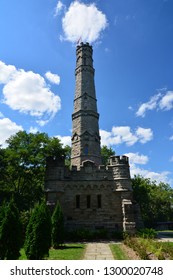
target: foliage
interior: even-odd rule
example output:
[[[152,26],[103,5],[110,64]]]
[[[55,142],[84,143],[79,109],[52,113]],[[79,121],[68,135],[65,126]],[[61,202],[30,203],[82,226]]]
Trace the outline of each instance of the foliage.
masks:
[[[118,239],[124,239],[124,234],[126,234],[122,231],[117,231],[113,232],[113,238]]]
[[[64,219],[61,207],[58,201],[57,203],[52,216],[52,242],[53,248],[57,248],[64,243]]]
[[[142,244],[141,245],[138,241],[139,239],[133,237],[133,238],[131,237],[129,237],[124,240],[124,244],[125,244],[134,250],[139,255],[142,260],[148,260],[149,258],[149,257],[146,251],[146,247]]]
[[[44,179],[46,162],[46,158],[49,156],[60,156],[64,155],[65,151],[62,146],[58,138],[49,138],[47,134],[43,133],[37,133],[35,134],[31,133],[27,134],[25,131],[21,131],[16,134],[10,137],[7,141],[8,146],[4,149],[0,148],[0,194],[8,198],[11,194],[15,194],[15,200],[20,210],[25,210],[33,208],[34,204],[42,198],[43,194]]]
[[[21,211],[20,214],[20,219],[22,226],[22,237],[24,243],[26,231],[27,225],[28,225],[31,214],[31,212],[27,210],[28,211]]]
[[[143,228],[145,229],[140,229],[137,233],[138,236],[144,238],[148,238],[152,239],[156,238],[157,234],[157,233],[154,229],[150,228]]]
[[[74,242],[83,241],[90,241],[102,239],[106,239],[109,238],[108,233],[106,229],[103,229],[91,230],[83,228],[79,228],[77,229],[72,231],[66,232],[65,236],[66,240],[71,241],[76,241]]]
[[[15,260],[19,258],[20,254],[19,252],[22,244],[21,239],[22,241],[22,228],[21,226],[19,212],[14,202],[14,199],[11,199],[11,200],[7,205],[2,207],[1,210],[2,211],[4,216],[2,220],[2,216],[1,214],[0,234],[0,259]]]
[[[111,147],[109,148],[105,145],[104,144],[101,148],[101,152],[102,160],[103,165],[107,165],[109,163],[109,159],[110,157],[115,155],[115,152]]]
[[[158,242],[155,240],[148,238],[143,238],[129,237],[125,239],[124,243],[130,247],[135,251],[137,252],[141,259],[145,260],[154,259],[162,260],[167,259],[173,259],[173,243],[165,242]]]
[[[6,205],[5,202],[5,200],[2,205],[0,207],[0,227],[1,225],[1,224],[5,215],[6,206],[4,205]]]
[[[65,154],[65,165],[69,167],[70,167],[71,163],[71,147],[68,145],[67,144],[64,148]]]
[[[71,231],[69,231],[65,233],[65,239],[71,242],[72,241],[76,242],[80,241],[84,241],[85,240],[89,241],[93,240],[94,235],[93,232],[87,229],[83,228],[81,228]]]
[[[49,249],[51,245],[51,218],[50,213],[45,201],[42,201],[42,203],[36,205],[30,218],[28,226],[27,226],[25,243],[24,246],[26,255],[28,259],[35,260],[40,260],[44,258],[49,255]]]
[[[132,186],[134,195],[134,199],[139,203],[144,224],[147,227],[153,227],[155,226],[157,222],[162,222],[171,221],[173,218],[173,207],[172,209],[173,201],[173,190],[168,184],[162,183],[157,184],[156,182],[149,179],[144,178],[140,176],[135,176],[132,180]]]

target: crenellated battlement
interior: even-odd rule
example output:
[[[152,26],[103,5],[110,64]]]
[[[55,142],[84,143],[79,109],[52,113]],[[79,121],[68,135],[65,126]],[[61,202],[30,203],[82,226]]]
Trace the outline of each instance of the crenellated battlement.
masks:
[[[124,165],[125,164],[129,165],[129,158],[127,156],[123,155],[121,156],[111,156],[110,159],[110,165],[114,165],[123,164]]]
[[[92,46],[87,42],[85,43],[81,42],[80,45],[77,46],[76,51],[77,55],[83,48],[87,48],[87,52],[88,50],[92,55]]]

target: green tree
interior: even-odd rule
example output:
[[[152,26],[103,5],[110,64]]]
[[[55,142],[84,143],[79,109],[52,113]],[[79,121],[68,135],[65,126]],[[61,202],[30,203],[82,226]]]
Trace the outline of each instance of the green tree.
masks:
[[[46,158],[49,156],[59,156],[65,154],[65,150],[63,149],[59,139],[55,138],[49,138],[47,134],[43,133],[35,133],[37,134],[30,133],[28,134],[24,131],[20,131],[15,135],[10,137],[7,141],[8,147],[5,149],[0,149],[0,194],[5,197],[10,193],[14,194],[18,203],[18,207],[23,210],[29,209],[33,207],[35,203],[41,199],[43,195],[44,179],[45,174]]]
[[[22,243],[22,229],[20,219],[19,212],[14,202],[13,198],[9,203],[5,208],[4,204],[1,210],[2,212],[3,210],[4,217],[1,221],[0,230],[0,259],[15,260],[19,258],[20,254],[20,250]]]
[[[5,205],[5,200],[2,205],[0,207],[0,227],[1,225],[1,224],[5,215],[6,206]]]
[[[31,260],[39,260],[43,259],[48,256],[49,256],[49,249],[51,245],[51,218],[50,213],[45,201],[42,201],[42,203],[36,205],[30,218],[29,224],[28,224],[26,232],[26,237],[24,247],[27,258]]]
[[[70,167],[71,163],[71,147],[68,145],[67,144],[64,148],[65,152],[65,165],[69,167]]]
[[[173,190],[169,185],[162,182],[158,184],[154,181],[149,180],[151,179],[140,177],[142,176],[135,176],[132,180],[132,186],[134,195],[134,199],[139,203],[144,224],[147,227],[153,227],[158,222],[162,222],[171,221],[173,218],[173,207],[172,209],[173,201]]]
[[[110,157],[115,155],[115,151],[110,147],[109,149],[106,145],[104,145],[101,147],[101,151],[102,161],[104,165],[107,165],[109,163],[109,159]]]
[[[61,207],[58,201],[57,203],[52,216],[52,244],[53,248],[57,248],[64,243],[64,219]]]

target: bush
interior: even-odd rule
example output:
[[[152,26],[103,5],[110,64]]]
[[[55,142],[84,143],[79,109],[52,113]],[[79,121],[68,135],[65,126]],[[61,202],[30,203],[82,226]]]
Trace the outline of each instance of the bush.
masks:
[[[90,241],[94,239],[94,232],[87,229],[81,228],[71,231],[66,232],[65,237],[68,241],[75,241],[73,242],[82,241]]]
[[[11,200],[7,206],[2,205],[1,212],[2,210],[1,215],[0,236],[0,258],[1,260],[5,259],[10,260],[15,260],[19,258],[20,254],[20,250],[22,243],[22,227],[20,221],[19,212],[15,204],[13,199],[11,199]],[[2,219],[2,212],[4,216]]]
[[[153,229],[151,228],[146,228],[142,229],[137,232],[137,236],[139,236],[143,238],[148,238],[153,239],[157,236],[157,232]]]
[[[27,227],[26,233],[26,237],[24,247],[27,258],[31,260],[38,260],[45,259],[43,258],[49,256],[49,249],[51,245],[51,218],[49,210],[46,205],[45,201],[44,201],[40,204],[36,205],[30,218],[29,223]]]
[[[61,207],[58,201],[57,204],[53,213],[52,218],[52,244],[53,248],[57,248],[64,243],[64,219]]]
[[[133,237],[133,238],[128,237],[128,238],[125,239],[124,243],[135,251],[136,251],[138,255],[139,255],[142,260],[148,260],[149,258],[148,254],[146,250],[146,246],[143,244],[137,241],[139,241],[138,239]]]
[[[108,237],[108,233],[106,229],[103,229],[91,230],[83,228],[80,228],[75,230],[66,232],[65,238],[67,239],[65,240],[77,242],[80,241],[90,241],[102,239],[107,239]]]

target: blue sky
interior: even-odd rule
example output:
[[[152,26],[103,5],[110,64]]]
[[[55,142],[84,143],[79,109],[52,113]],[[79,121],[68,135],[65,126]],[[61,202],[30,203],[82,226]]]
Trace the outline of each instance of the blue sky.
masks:
[[[72,124],[71,118],[75,85],[75,54],[76,42],[80,39],[93,45],[94,55],[95,81],[98,104],[100,131],[102,143],[112,147],[119,154],[129,155],[131,168],[131,175],[140,174],[153,180],[166,182],[173,186],[173,35],[173,0],[99,0],[94,1],[44,0],[0,0],[0,139],[0,144],[5,145],[5,140],[13,134],[20,130],[45,132],[52,136],[59,136],[63,143],[70,144],[70,140]]]

